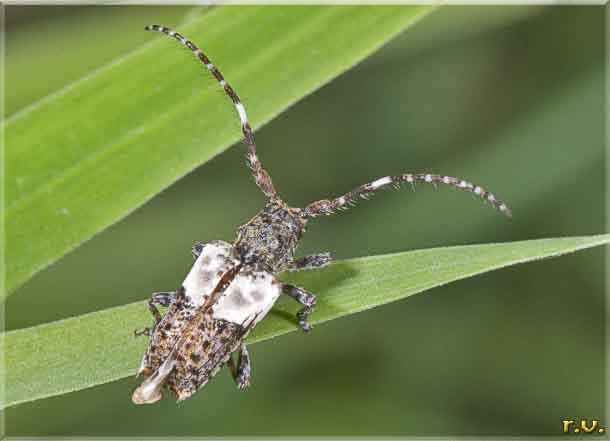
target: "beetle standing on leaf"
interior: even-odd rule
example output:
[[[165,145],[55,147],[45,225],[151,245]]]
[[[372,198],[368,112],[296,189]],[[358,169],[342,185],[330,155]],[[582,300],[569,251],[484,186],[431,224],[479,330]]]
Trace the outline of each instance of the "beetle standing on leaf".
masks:
[[[236,107],[247,149],[247,161],[256,183],[267,198],[266,206],[238,230],[237,238],[233,244],[221,241],[194,245],[193,252],[196,260],[181,287],[176,292],[161,292],[153,294],[149,302],[149,307],[154,319],[154,326],[135,333],[149,336],[151,340],[142,360],[138,374],[147,377],[134,392],[132,398],[135,404],[148,404],[161,400],[163,387],[167,387],[175,393],[179,400],[187,399],[200,389],[224,366],[228,366],[239,388],[246,389],[251,383],[250,358],[245,343],[246,336],[267,314],[281,294],[288,295],[304,306],[297,315],[299,326],[306,332],[312,330],[307,318],[315,307],[316,296],[303,288],[281,282],[276,275],[284,271],[320,268],[332,261],[330,252],[294,259],[294,253],[309,220],[324,215],[329,215],[351,206],[360,198],[369,198],[375,191],[391,186],[399,187],[404,182],[413,184],[417,182],[449,185],[475,194],[505,214],[511,216],[507,205],[483,188],[454,177],[431,174],[406,174],[384,177],[363,185],[340,197],[316,201],[303,208],[291,208],[279,196],[268,173],[263,168],[258,158],[251,128],[243,105],[235,92],[219,71],[199,48],[179,33],[162,26],[152,25],[144,29],[158,31],[176,39],[192,51],[216,79]],[[169,307],[164,316],[159,313],[157,305]]]

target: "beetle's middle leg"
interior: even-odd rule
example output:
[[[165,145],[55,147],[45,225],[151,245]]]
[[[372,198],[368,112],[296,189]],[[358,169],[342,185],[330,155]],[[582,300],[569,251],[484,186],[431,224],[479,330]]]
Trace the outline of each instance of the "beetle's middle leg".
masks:
[[[162,317],[156,306],[156,305],[160,305],[166,307],[170,305],[176,296],[176,292],[156,292],[158,293],[153,293],[151,297],[148,302],[148,306],[152,316],[153,316],[154,322],[153,326],[150,328],[145,328],[134,332],[136,336],[146,335],[150,337],[152,332],[159,322],[161,321]]]
[[[292,261],[288,267],[288,271],[306,270],[318,268],[325,266],[332,262],[334,259],[330,252],[326,252],[303,257]]]
[[[283,284],[282,287],[283,292],[304,306],[297,314],[299,325],[304,332],[309,332],[312,328],[312,327],[307,320],[308,315],[312,313],[316,304],[316,296],[302,288],[288,284]]]
[[[234,379],[239,389],[244,390],[250,386],[251,380],[251,363],[248,351],[244,342],[242,343],[238,355],[237,366],[231,355],[227,363]]]

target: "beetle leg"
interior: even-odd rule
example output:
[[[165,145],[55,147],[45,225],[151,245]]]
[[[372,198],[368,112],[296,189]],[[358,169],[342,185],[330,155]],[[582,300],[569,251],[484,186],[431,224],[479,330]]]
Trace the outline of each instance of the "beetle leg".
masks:
[[[330,252],[326,252],[303,257],[292,261],[290,265],[288,266],[288,270],[293,271],[302,270],[306,270],[318,268],[325,266],[332,262],[334,259]]]
[[[205,246],[205,244],[200,242],[197,242],[192,248],[192,253],[195,259],[197,259],[203,250]]]
[[[312,327],[307,320],[308,315],[312,313],[316,304],[316,299],[315,295],[299,287],[288,284],[283,284],[282,286],[283,292],[304,306],[297,314],[299,325],[304,332],[309,332],[312,328]]]
[[[246,343],[242,343],[239,351],[237,365],[231,356],[227,363],[234,379],[239,389],[244,390],[250,386],[251,380],[251,364],[249,354],[245,344]]]
[[[152,328],[146,328],[139,330],[134,331],[134,334],[137,336],[145,335],[150,337],[154,329],[161,320],[163,318],[155,305],[160,305],[166,307],[172,303],[176,296],[176,292],[156,292],[158,293],[153,293],[151,297],[148,302],[149,311],[153,317],[154,321]]]
[[[154,319],[154,327],[160,322],[162,317],[157,308],[156,305],[160,305],[166,307],[170,305],[173,300],[175,296],[175,292],[157,292],[152,295],[148,302],[149,309]]]
[[[144,328],[137,330],[134,331],[134,336],[138,337],[143,336],[151,337],[152,333],[152,331],[150,327],[145,327],[147,328]]]

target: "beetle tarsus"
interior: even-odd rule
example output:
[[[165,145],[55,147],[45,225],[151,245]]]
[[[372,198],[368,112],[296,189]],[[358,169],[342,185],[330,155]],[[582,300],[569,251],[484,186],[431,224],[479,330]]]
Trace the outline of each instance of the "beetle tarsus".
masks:
[[[240,390],[245,390],[251,385],[251,364],[249,354],[246,346],[243,342],[239,350],[237,365],[231,356],[227,363],[234,379],[237,385]]]
[[[313,312],[316,304],[316,299],[315,295],[298,286],[287,284],[283,284],[282,288],[284,293],[305,307],[297,313],[298,323],[302,330],[307,333],[311,331],[312,327],[307,320],[308,316]]]

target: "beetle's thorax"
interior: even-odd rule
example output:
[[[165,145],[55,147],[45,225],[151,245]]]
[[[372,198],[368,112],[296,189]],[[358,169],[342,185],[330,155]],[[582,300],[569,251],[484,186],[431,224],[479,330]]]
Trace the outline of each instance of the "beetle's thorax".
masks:
[[[307,220],[303,217],[301,209],[288,207],[284,202],[278,199],[272,199],[262,210],[249,221],[239,228],[237,238],[234,245],[236,251],[243,263],[262,267],[266,270],[275,273],[282,271],[291,261],[302,234],[305,230]]]

